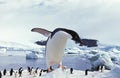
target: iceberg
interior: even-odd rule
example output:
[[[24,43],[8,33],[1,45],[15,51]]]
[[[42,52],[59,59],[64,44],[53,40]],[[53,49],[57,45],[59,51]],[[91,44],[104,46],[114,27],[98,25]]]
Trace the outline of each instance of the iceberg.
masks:
[[[29,52],[31,53],[26,54],[26,59],[33,59],[44,58],[45,57],[43,52],[33,51]]]

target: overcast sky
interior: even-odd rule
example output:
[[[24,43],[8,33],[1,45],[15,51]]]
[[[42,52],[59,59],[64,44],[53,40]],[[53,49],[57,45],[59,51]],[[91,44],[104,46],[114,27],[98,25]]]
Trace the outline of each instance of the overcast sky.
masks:
[[[96,39],[100,41],[101,43],[117,45],[120,45],[120,0],[0,0],[0,40],[5,41],[9,41],[23,43],[33,42],[38,40],[45,39],[47,39],[45,37],[37,33],[34,33],[30,31],[32,28],[37,27],[44,28],[52,31],[53,30],[58,27],[68,28],[74,30],[79,34],[81,38],[85,38]]]

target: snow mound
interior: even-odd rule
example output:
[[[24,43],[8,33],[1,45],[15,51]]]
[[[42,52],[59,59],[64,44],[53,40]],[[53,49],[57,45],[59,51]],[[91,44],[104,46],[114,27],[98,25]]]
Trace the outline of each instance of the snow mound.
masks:
[[[107,54],[109,53],[100,53],[98,54],[91,59],[96,59],[93,63],[94,67],[97,67],[99,65],[103,65],[107,68],[105,69],[112,69],[110,68],[114,65],[112,61],[111,62],[111,57]]]
[[[108,76],[104,78],[120,78],[120,66],[116,66],[114,67],[113,67],[111,71],[107,73],[105,73],[105,76]]]

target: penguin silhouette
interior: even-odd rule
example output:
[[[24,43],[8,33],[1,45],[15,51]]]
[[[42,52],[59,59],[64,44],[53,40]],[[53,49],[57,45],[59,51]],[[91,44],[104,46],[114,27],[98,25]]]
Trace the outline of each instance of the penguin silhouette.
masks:
[[[13,68],[11,68],[10,71],[10,76],[12,76],[14,71],[13,72]]]
[[[73,68],[70,68],[70,74],[73,74]]]
[[[3,75],[5,76],[7,72],[5,68],[3,71]]]
[[[27,70],[30,74],[31,69],[28,65]]]
[[[42,75],[43,69],[41,69],[39,75],[40,77]]]
[[[22,75],[22,72],[23,70],[21,66],[18,71],[19,77],[23,76]]]

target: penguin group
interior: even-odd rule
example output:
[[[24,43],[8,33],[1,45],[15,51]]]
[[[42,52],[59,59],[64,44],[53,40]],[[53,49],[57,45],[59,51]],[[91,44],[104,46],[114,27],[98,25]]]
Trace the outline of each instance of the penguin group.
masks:
[[[22,77],[23,68],[21,66],[18,70],[14,70],[12,67],[8,72],[5,68],[3,71],[0,71],[0,78],[2,78],[2,77],[7,75],[11,76],[15,76],[15,78],[20,77]],[[33,70],[33,67],[29,67],[28,65],[27,70],[29,74],[29,75],[33,75],[34,77],[37,76],[42,76],[42,72],[46,72],[47,74],[47,71],[43,69],[39,69],[39,67],[37,67],[37,68]]]
[[[98,65],[98,68],[97,66],[96,70],[91,70],[93,71],[95,71],[104,72],[105,68],[105,66],[103,65]],[[89,69],[86,69],[85,72],[86,77],[87,76],[89,71],[92,71]]]

